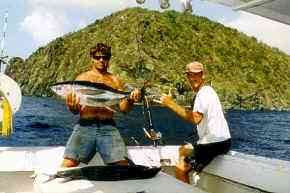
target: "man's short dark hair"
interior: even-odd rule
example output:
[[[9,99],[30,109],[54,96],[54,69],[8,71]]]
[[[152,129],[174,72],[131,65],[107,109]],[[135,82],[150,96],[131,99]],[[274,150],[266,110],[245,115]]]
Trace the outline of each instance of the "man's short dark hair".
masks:
[[[111,57],[111,47],[106,45],[107,44],[101,43],[97,43],[97,45],[91,48],[90,51],[90,57],[92,57],[96,55],[101,55]]]

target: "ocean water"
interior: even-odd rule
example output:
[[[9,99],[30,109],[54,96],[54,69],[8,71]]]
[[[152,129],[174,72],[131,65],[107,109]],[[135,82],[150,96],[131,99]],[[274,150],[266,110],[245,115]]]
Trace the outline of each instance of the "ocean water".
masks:
[[[78,116],[72,114],[67,110],[63,101],[57,100],[52,98],[38,97],[26,97],[23,97],[21,110],[16,113],[14,123],[14,132],[11,137],[7,138],[0,137],[0,146],[54,146],[65,145],[67,140],[71,133],[73,125],[78,121]],[[227,111],[226,115],[230,128],[233,141],[232,150],[267,157],[290,161],[290,112],[264,111]],[[152,114],[154,129],[162,133],[162,145],[178,145],[184,143],[184,141],[192,142],[197,139],[196,132],[192,125],[179,118],[172,112],[166,108],[156,107],[152,107]],[[144,127],[144,117],[142,113],[142,106],[135,106],[133,110],[127,114],[117,113],[115,118],[120,131],[128,145],[136,145],[134,138],[139,144],[149,145],[153,143],[146,139],[142,128]]]

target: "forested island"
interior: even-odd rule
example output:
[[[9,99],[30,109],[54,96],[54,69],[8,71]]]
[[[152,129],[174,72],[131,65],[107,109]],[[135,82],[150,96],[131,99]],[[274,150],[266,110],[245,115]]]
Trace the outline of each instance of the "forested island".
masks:
[[[281,51],[258,41],[255,37],[250,37],[238,31],[203,17],[172,11],[159,12],[140,8],[129,8],[112,14],[89,25],[78,31],[67,34],[52,41],[46,45],[39,48],[25,60],[19,57],[15,57],[10,60],[10,66],[7,73],[19,83],[24,95],[49,96],[53,94],[49,88],[51,84],[62,81],[75,79],[76,75],[88,69],[90,62],[89,49],[98,42],[109,44],[112,48],[111,71],[134,86],[141,87],[145,81],[150,83],[148,88],[150,93],[158,93],[167,92],[171,88],[174,92],[175,96],[180,103],[190,104],[192,93],[184,74],[184,68],[186,64],[194,60],[204,63],[207,72],[206,77],[207,83],[212,85],[218,93],[223,104],[226,109],[259,109],[290,110],[290,57]]]

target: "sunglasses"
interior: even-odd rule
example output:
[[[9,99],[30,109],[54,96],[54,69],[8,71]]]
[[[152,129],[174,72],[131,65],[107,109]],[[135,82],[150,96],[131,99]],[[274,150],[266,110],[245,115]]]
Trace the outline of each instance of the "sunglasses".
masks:
[[[195,74],[192,72],[186,72],[184,73],[188,76],[193,76]]]
[[[186,72],[184,73],[188,76],[194,76],[200,73],[201,72],[195,72],[197,73],[193,72]]]
[[[102,58],[104,60],[109,60],[110,58],[110,56],[105,55],[101,55],[99,56],[93,56],[93,59],[98,60],[100,60]]]

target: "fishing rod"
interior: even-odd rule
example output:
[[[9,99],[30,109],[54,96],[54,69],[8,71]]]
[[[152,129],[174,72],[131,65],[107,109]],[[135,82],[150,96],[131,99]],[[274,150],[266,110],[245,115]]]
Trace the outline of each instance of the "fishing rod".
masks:
[[[144,35],[146,30],[147,30],[149,23],[140,17],[140,19],[138,22],[136,29],[137,51],[139,57],[136,72],[136,76],[140,78],[143,78],[144,82],[143,83],[143,87],[139,90],[141,90],[141,101],[143,102],[143,106],[142,111],[144,119],[144,125],[143,130],[146,138],[152,141],[154,147],[157,147],[161,140],[162,136],[163,135],[159,132],[155,132],[152,119],[152,115],[149,101],[147,97],[146,88],[148,87],[149,81],[152,78],[148,77],[152,74],[146,71],[145,63],[144,65],[145,60],[142,53],[143,49],[141,46],[144,42]],[[131,138],[137,145],[135,138]]]
[[[144,125],[143,130],[146,137],[147,138],[152,141],[154,147],[156,147],[161,144],[161,140],[162,136],[161,132],[156,132],[154,129],[152,118],[152,114],[149,101],[145,93],[145,90],[146,89],[145,86],[141,89],[141,93],[144,93],[145,94],[142,94],[143,107],[142,111],[144,118]]]
[[[8,65],[8,62],[5,60],[9,57],[7,56],[5,56],[4,47],[5,49],[5,43],[6,33],[8,22],[8,11],[6,11],[4,16],[3,33],[1,41],[0,50],[0,71],[1,73],[5,73],[6,65]]]

